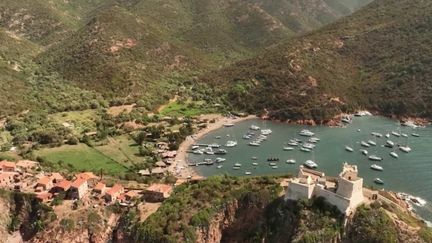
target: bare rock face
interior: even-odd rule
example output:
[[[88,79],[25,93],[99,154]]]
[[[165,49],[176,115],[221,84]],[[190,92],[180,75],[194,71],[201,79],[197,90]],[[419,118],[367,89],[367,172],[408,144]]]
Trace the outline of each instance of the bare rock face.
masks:
[[[216,214],[211,221],[208,228],[201,228],[197,229],[196,233],[197,239],[196,243],[217,243],[221,242],[223,230],[230,226],[235,220],[236,212],[239,206],[238,201],[234,201],[228,204],[227,204],[224,210]]]

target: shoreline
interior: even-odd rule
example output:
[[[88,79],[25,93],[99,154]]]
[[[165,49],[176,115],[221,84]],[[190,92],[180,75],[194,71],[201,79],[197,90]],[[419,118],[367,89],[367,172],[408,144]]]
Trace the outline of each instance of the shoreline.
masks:
[[[187,152],[192,145],[197,141],[209,133],[218,129],[223,128],[225,123],[230,123],[234,124],[248,120],[255,119],[260,119],[258,116],[250,115],[245,117],[231,118],[218,114],[200,115],[200,120],[214,120],[216,121],[213,123],[206,122],[207,126],[205,128],[201,129],[192,135],[187,137],[180,145],[175,158],[175,163],[169,167],[169,171],[173,173],[177,178],[181,179],[185,179],[189,177],[196,178],[202,178],[198,171],[193,168],[188,166],[187,161]]]

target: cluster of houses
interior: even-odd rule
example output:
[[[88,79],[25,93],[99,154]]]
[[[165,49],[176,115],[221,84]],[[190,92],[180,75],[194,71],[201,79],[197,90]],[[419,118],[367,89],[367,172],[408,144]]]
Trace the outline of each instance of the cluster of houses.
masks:
[[[171,151],[170,152],[168,143],[164,142],[158,142],[156,145],[157,149],[156,151],[158,155],[162,158],[162,160],[155,163],[155,167],[151,169],[139,170],[139,174],[143,176],[158,175],[162,175],[166,173],[170,165],[173,164],[175,158],[177,154],[177,151]]]
[[[115,184],[110,188],[102,181],[100,177],[91,172],[84,172],[73,175],[73,179],[69,180],[59,173],[50,173],[36,172],[34,169],[38,167],[38,163],[33,161],[24,160],[18,162],[0,161],[0,187],[6,189],[36,194],[36,199],[42,202],[51,202],[57,195],[62,194],[64,199],[75,200],[86,200],[101,199],[108,204],[118,202],[122,205],[130,205],[136,199],[142,199],[148,202],[159,202],[169,197],[173,189],[173,186],[164,184],[156,184],[150,185],[146,190],[140,190],[126,189],[120,184]]]

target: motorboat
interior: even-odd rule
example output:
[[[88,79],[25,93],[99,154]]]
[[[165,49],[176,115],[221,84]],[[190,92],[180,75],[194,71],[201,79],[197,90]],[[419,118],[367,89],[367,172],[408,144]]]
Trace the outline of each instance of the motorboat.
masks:
[[[381,171],[383,171],[383,167],[379,166],[380,165],[373,164],[373,166],[372,164],[370,168],[374,170]]]
[[[361,149],[363,150],[359,150],[361,151],[363,155],[368,155],[368,151],[364,149]]]
[[[270,129],[262,129],[261,132],[262,135],[270,135],[272,132],[272,130]]]
[[[214,144],[209,144],[208,147],[215,148],[219,148],[222,146],[216,143],[212,143]]]
[[[353,152],[355,150],[351,147],[347,146],[345,146],[345,150],[351,152]]]
[[[253,160],[257,160],[258,158],[254,156],[255,157],[250,158]]]
[[[245,134],[245,136],[244,134],[242,138],[245,139],[250,139],[253,137],[251,135]]]
[[[318,166],[315,162],[311,160],[308,160],[303,164],[307,167],[313,169],[317,168]]]
[[[297,161],[293,159],[289,159],[285,162],[288,164],[295,164],[296,162]]]
[[[224,165],[219,165],[218,164],[217,169],[221,169],[223,166]]]
[[[268,164],[271,166],[276,166],[278,164],[276,163],[272,162]]]
[[[380,157],[375,155],[372,155],[368,157],[370,159],[368,160],[377,161],[381,161],[384,159]]]
[[[360,145],[361,143],[361,146],[366,147],[370,147],[370,146],[367,142],[361,141]]]
[[[390,134],[388,132],[385,136],[386,138],[390,138]]]
[[[217,136],[214,138],[218,139],[221,139],[221,136]]]
[[[397,137],[400,137],[402,135],[400,133],[393,131],[392,130],[391,134]]]
[[[195,150],[191,153],[198,155],[201,155],[205,153],[201,150]]]
[[[223,149],[219,149],[215,151],[214,154],[220,155],[227,154],[227,150]]]
[[[388,141],[387,139],[386,144],[392,147],[395,145],[393,141],[389,140]]]
[[[415,133],[410,134],[414,137],[420,137],[420,135],[416,133]]]
[[[243,165],[239,163],[235,163],[234,166],[237,167],[241,167]]]
[[[240,170],[240,167],[236,166],[234,166],[233,169],[236,170]]]
[[[286,151],[291,151],[295,149],[292,147],[284,147],[283,150]]]
[[[315,137],[313,137],[309,139],[308,142],[312,143],[316,143],[320,141],[320,139]]]
[[[397,153],[393,151],[394,152],[390,152],[390,155],[395,158],[398,158],[399,157]]]
[[[380,133],[376,132],[372,132],[371,134],[376,137],[381,138],[383,135]]]
[[[311,137],[315,135],[314,133],[307,129],[303,129],[305,130],[301,130],[299,134],[299,135],[309,137]]]
[[[260,130],[260,127],[255,125],[252,125],[251,124],[250,129],[255,131]]]
[[[375,178],[374,181],[376,184],[383,185],[384,183],[384,181],[383,180],[379,178]]]
[[[233,147],[237,146],[238,142],[237,144],[237,141],[230,140],[224,145],[227,147]]]
[[[343,123],[347,123],[348,124],[352,123],[352,118],[349,116],[343,116],[341,120]]]
[[[316,146],[316,145],[309,143],[305,143],[305,145],[304,143],[302,147],[309,149],[311,149],[311,150],[315,148]]]
[[[302,147],[299,149],[303,152],[311,152],[312,150],[308,148]]]
[[[251,175],[252,173],[248,171],[247,172],[246,170],[245,175]]]
[[[278,167],[279,166],[276,165],[272,166],[272,169],[278,169]]]
[[[411,152],[412,149],[410,147],[406,146],[400,146],[399,149],[404,152],[407,153]]]
[[[224,162],[227,160],[225,158],[221,158],[219,157],[215,159],[215,162],[218,163]]]
[[[214,155],[214,152],[211,147],[208,147],[204,149],[204,153],[210,155]]]
[[[376,142],[372,141],[373,140],[368,140],[367,143],[372,146],[376,146],[377,145]]]
[[[255,162],[251,164],[254,166],[258,166],[259,164]]]
[[[299,144],[300,143],[293,141],[291,141],[287,143],[289,146],[298,146]]]
[[[407,134],[403,133],[401,133],[401,136],[407,138],[409,136]]]
[[[248,145],[253,146],[260,146],[260,143],[257,141],[252,141],[248,143],[250,144]]]
[[[195,145],[194,145],[190,148],[193,150],[195,150],[199,148],[201,146]]]

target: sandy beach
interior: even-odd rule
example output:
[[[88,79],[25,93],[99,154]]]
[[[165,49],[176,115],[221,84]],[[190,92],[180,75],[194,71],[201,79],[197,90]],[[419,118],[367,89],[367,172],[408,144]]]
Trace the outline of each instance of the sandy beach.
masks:
[[[177,155],[175,159],[175,163],[172,164],[169,169],[176,177],[181,178],[186,178],[190,176],[195,177],[201,177],[192,167],[187,166],[187,152],[193,144],[207,134],[224,126],[224,124],[231,123],[233,124],[247,120],[258,118],[252,115],[246,117],[232,118],[225,117],[221,115],[217,114],[209,114],[200,116],[200,120],[215,120],[215,123],[207,123],[207,127],[199,130],[198,132],[191,136],[188,136],[182,143],[177,151]]]

